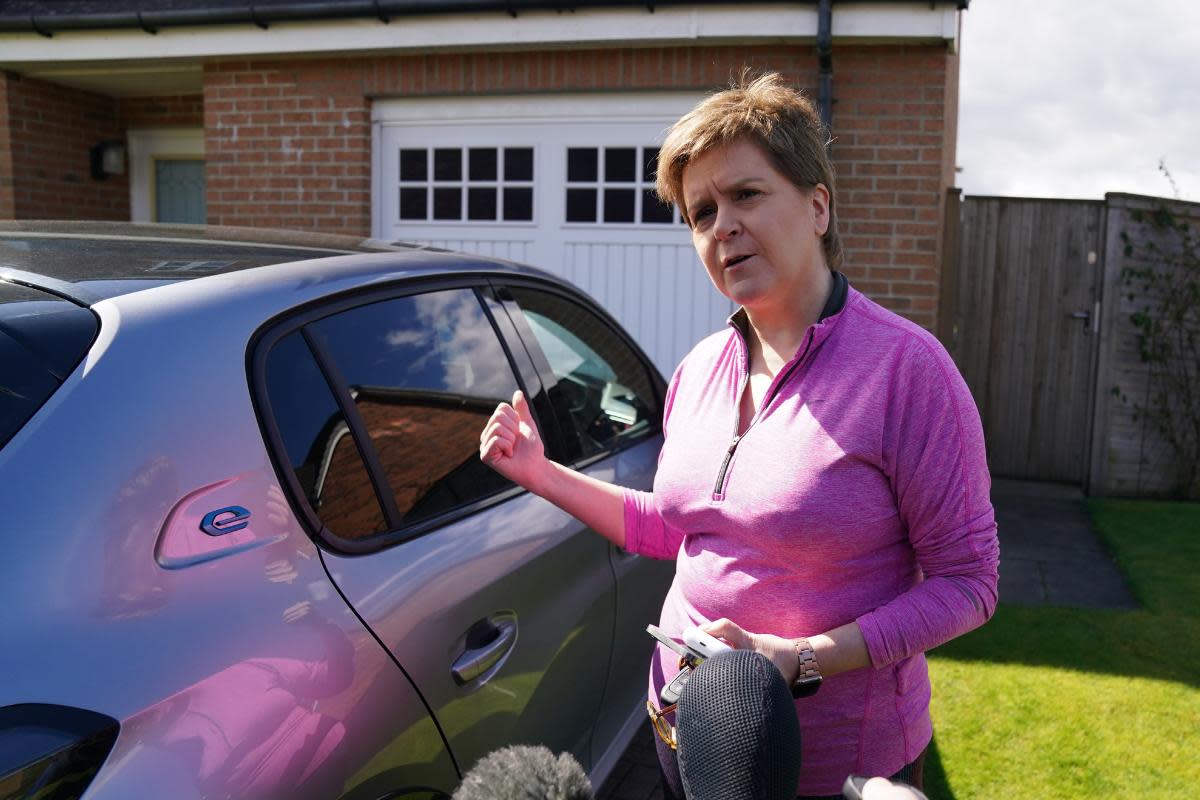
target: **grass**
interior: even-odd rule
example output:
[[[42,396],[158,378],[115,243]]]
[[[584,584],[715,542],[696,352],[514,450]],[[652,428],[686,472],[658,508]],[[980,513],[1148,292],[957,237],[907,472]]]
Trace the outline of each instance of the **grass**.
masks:
[[[1097,529],[1125,574],[1142,608],[1134,612],[1001,606],[987,625],[930,653],[935,747],[927,767],[927,793],[932,800],[958,800],[1146,797],[1190,799],[1200,794],[1200,575],[1200,504],[1105,500],[1089,504]]]

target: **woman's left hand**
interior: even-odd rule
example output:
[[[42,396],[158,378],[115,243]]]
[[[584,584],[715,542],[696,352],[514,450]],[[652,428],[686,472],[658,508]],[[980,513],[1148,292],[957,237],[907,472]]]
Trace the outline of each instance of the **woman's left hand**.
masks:
[[[733,648],[753,650],[765,656],[777,667],[785,680],[789,685],[796,680],[799,664],[792,640],[770,634],[755,633],[747,631],[727,618],[722,618],[701,626],[704,631],[715,637],[722,638]]]

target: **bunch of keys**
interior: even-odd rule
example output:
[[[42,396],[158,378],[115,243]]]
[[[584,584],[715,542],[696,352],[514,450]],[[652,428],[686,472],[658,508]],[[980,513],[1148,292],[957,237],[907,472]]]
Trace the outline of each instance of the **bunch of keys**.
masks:
[[[679,655],[680,670],[673,680],[665,686],[660,693],[660,702],[664,709],[677,703],[683,687],[691,677],[692,671],[707,659],[717,653],[731,649],[729,645],[694,626],[684,631],[682,644],[674,640],[655,625],[649,624],[647,630],[654,638]]]

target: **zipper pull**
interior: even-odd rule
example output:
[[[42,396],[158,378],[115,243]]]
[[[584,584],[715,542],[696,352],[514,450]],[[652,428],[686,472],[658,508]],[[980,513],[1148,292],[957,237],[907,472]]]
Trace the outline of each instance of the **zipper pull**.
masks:
[[[731,460],[741,438],[741,435],[735,435],[727,450],[727,454],[723,460],[714,489],[713,494],[714,499],[719,498],[724,490],[724,484],[727,471]]]

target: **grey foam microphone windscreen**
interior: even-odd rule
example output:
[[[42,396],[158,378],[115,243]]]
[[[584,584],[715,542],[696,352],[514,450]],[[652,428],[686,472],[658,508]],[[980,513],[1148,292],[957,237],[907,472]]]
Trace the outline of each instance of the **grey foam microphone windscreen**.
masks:
[[[544,746],[522,746],[504,747],[488,754],[471,768],[454,794],[452,800],[594,800],[594,795],[589,779],[579,763],[573,756],[565,752],[555,756]]]
[[[718,654],[700,664],[681,691],[677,711],[678,764],[687,800],[794,800],[800,769],[800,730],[791,691],[777,668],[765,656],[748,650],[735,650]]]

